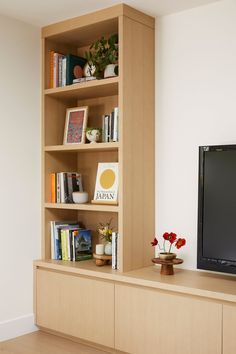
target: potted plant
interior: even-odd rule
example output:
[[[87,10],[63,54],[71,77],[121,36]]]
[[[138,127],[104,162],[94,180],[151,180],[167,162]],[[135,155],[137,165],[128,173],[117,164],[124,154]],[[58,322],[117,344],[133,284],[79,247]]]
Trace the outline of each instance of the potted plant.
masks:
[[[88,127],[87,129],[86,127],[86,135],[87,139],[91,142],[89,143],[97,143],[99,141],[101,134],[101,129],[99,128]]]
[[[91,72],[92,73],[94,66],[96,71],[92,74],[95,76],[98,78],[104,78],[116,76],[118,75],[118,35],[114,34],[107,39],[104,37],[102,37],[93,43],[90,47],[88,52],[85,52],[85,56],[88,62]]]
[[[177,238],[177,236],[175,233],[171,232],[170,233],[166,232],[163,235],[163,239],[164,239],[162,248],[161,246],[160,246],[156,237],[154,239],[151,243],[152,246],[158,246],[160,251],[161,251],[159,254],[160,259],[169,260],[176,258],[176,254],[172,252],[171,251],[173,246],[174,246],[178,249],[179,249],[186,244],[186,240],[183,238]]]
[[[111,223],[112,219],[110,219],[110,221],[106,223],[99,223],[98,230],[98,232],[101,238],[102,239],[106,241],[105,248],[105,254],[107,255],[111,255],[112,253],[112,232]]]

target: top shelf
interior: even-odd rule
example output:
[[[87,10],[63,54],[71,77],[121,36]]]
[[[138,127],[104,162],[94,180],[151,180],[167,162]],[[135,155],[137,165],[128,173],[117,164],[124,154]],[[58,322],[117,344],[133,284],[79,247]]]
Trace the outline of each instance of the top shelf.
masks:
[[[112,78],[98,80],[95,80],[87,82],[70,85],[64,87],[52,88],[44,90],[44,95],[60,99],[75,98],[83,99],[92,98],[109,96],[118,95],[118,91],[119,77]]]

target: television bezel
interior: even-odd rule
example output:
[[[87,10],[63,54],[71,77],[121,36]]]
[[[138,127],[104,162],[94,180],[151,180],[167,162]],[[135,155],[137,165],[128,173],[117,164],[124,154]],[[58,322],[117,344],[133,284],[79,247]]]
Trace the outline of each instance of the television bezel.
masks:
[[[218,259],[211,258],[207,258],[203,257],[203,212],[204,190],[204,172],[205,152],[214,151],[229,151],[233,150],[236,151],[236,145],[211,145],[207,146],[199,146],[199,163],[198,186],[198,226],[197,249],[197,268],[199,269],[208,270],[233,274],[236,274],[236,257],[234,261],[229,261]]]

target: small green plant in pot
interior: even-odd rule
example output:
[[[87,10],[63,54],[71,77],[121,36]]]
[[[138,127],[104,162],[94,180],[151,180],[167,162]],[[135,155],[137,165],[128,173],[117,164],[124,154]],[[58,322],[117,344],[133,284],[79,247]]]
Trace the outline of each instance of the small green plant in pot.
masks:
[[[102,130],[103,129],[99,128],[88,127],[86,130],[86,135],[87,139],[91,142],[89,143],[97,143],[100,139]]]
[[[104,37],[102,37],[93,43],[90,47],[88,52],[85,52],[85,56],[88,62],[91,72],[94,65],[96,69],[94,75],[98,78],[109,77],[118,75],[118,34],[114,34],[107,39]]]

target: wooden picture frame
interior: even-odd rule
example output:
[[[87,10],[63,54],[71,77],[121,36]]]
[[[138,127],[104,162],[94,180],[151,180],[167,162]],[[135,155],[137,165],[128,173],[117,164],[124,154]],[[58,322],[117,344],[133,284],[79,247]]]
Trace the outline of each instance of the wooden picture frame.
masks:
[[[85,142],[85,133],[87,125],[88,115],[88,106],[82,106],[84,107],[80,107],[70,108],[66,110],[66,116],[64,133],[64,137],[63,144],[84,144]]]

